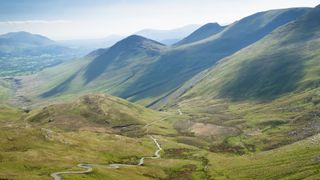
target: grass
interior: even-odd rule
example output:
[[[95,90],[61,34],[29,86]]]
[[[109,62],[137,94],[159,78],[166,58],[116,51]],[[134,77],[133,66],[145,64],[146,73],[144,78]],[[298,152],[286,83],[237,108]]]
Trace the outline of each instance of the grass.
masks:
[[[1,79],[0,80],[0,104],[3,104],[9,100],[12,95],[11,85],[10,84],[7,80]]]
[[[121,163],[136,164],[141,156],[152,156],[155,150],[153,141],[148,137],[134,138],[118,135],[113,133],[97,132],[93,130],[68,131],[58,128],[50,128],[50,131],[43,130],[43,125],[35,124],[26,124],[13,109],[11,120],[1,121],[0,128],[0,178],[17,179],[51,179],[50,173],[59,171],[70,170],[76,170],[76,164],[81,163],[94,163],[101,164],[101,167],[94,168],[94,172],[87,175],[66,175],[64,179],[77,179],[81,178],[90,179],[94,179],[98,178],[105,179],[109,178],[122,179],[130,178],[145,179],[159,178],[164,179],[175,176],[179,174],[184,177],[199,177],[201,174],[201,163],[195,159],[179,159],[175,158],[166,160],[165,159],[153,160],[146,159],[146,165],[142,167],[129,167],[118,169],[110,169],[103,166],[112,163]],[[172,147],[179,148],[195,148],[182,144],[178,144],[174,141],[166,138],[159,137],[159,141],[165,150]],[[192,167],[192,171],[185,174],[187,169]],[[0,111],[6,114],[12,110]]]
[[[320,140],[305,140],[288,145],[283,145],[279,148],[270,143],[282,141],[279,134],[285,134],[287,126],[287,118],[301,113],[299,112],[291,112],[290,104],[300,105],[311,111],[315,109],[314,104],[303,103],[316,92],[308,92],[290,98],[286,97],[269,104],[259,104],[249,101],[241,104],[217,100],[206,101],[206,110],[203,106],[200,99],[180,103],[178,108],[184,113],[180,116],[176,110],[161,113],[152,111],[117,98],[103,95],[87,95],[76,101],[64,104],[55,104],[27,114],[7,106],[3,106],[0,111],[0,178],[17,179],[52,179],[49,175],[53,172],[68,170],[77,170],[77,163],[95,163],[103,165],[94,168],[92,173],[85,175],[65,175],[63,179],[165,179],[252,179],[256,177],[260,179],[277,179],[281,178],[296,179],[304,177],[315,178],[318,172],[319,165],[317,161],[320,151],[318,144]],[[94,120],[97,115],[91,114],[81,118],[89,118],[85,120],[81,120],[80,112],[92,111],[92,107],[96,113],[100,108],[104,113],[113,108],[119,111],[111,111],[116,122],[128,123],[120,112],[126,112],[129,116],[138,117],[141,123],[152,123],[149,132],[157,138],[163,149],[161,153],[161,159],[146,159],[144,167],[126,167],[118,169],[110,169],[104,166],[110,163],[121,163],[136,164],[140,157],[153,155],[155,148],[153,141],[147,136],[139,136],[113,131],[109,126],[99,125],[106,128],[106,132],[92,126],[101,123]],[[222,152],[218,153],[210,152],[213,143],[212,139],[185,134],[174,128],[176,123],[190,120],[211,123],[216,123],[223,126],[236,126],[243,127],[243,133],[238,136],[226,137],[224,141],[231,147],[243,146],[244,153],[240,156],[238,152]],[[69,115],[77,115],[77,124],[81,125],[81,129],[66,128],[53,123],[59,119],[50,113],[57,113],[61,115],[67,115],[65,121],[71,120]],[[266,112],[272,113],[274,117],[281,117],[281,120],[268,120]],[[257,149],[253,151],[245,150],[248,144],[254,144]],[[52,122],[47,122],[49,116],[57,119]],[[272,138],[270,142],[263,142],[263,138]],[[264,147],[272,145],[272,150],[264,150]],[[241,123],[247,123],[240,126],[236,118],[242,119]],[[285,112],[277,107],[289,107]],[[261,129],[260,134],[251,130]],[[38,116],[42,112],[50,112]],[[106,116],[101,111],[99,115]],[[84,126],[83,121],[89,123]],[[23,117],[28,117],[26,122]]]
[[[220,152],[225,152],[229,151],[233,153],[235,152],[241,154],[246,153],[263,151],[280,147],[303,139],[316,134],[320,132],[319,125],[319,119],[318,110],[320,105],[317,100],[319,95],[319,89],[314,89],[294,94],[284,96],[275,100],[261,103],[256,101],[230,101],[223,99],[194,98],[182,101],[174,108],[179,109],[187,116],[184,120],[174,122],[174,127],[181,133],[182,131],[187,138],[191,138],[202,139],[198,142],[204,141],[206,145],[202,148],[205,148]],[[190,132],[192,126],[196,123],[205,123],[231,128],[237,129],[238,135],[231,131],[227,132],[220,138],[213,137],[209,134],[206,136],[196,136]],[[195,146],[199,146],[198,143],[191,143]],[[192,141],[185,141],[190,144]]]
[[[278,149],[259,153],[242,156],[230,156],[226,155],[224,156],[213,154],[209,154],[210,166],[210,173],[217,179],[317,179],[320,172],[319,170],[320,166],[319,162],[315,159],[319,156],[320,151],[319,144],[313,144],[308,140],[282,147]]]

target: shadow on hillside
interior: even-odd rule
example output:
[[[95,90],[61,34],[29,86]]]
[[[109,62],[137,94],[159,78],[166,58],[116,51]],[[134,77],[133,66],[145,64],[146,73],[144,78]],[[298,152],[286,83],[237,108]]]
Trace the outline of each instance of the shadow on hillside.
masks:
[[[109,54],[105,54],[105,55],[100,56],[94,59],[85,69],[84,76],[83,76],[85,80],[84,85],[86,85],[90,82],[94,80],[102,74],[113,61],[110,60],[116,57],[110,57]]]
[[[234,79],[226,83],[220,91],[219,94],[221,97],[225,97],[230,98],[235,101],[241,100],[252,99],[266,101],[272,100],[286,93],[296,90],[299,82],[303,78],[304,60],[302,57],[298,55],[294,52],[278,52],[277,54],[269,55],[263,57],[259,57],[262,59],[256,59],[248,61],[245,63],[243,63],[238,73],[234,75]]]
[[[66,91],[69,86],[69,85],[74,78],[75,80],[75,78],[78,74],[78,72],[75,73],[66,80],[57,86],[50,90],[40,95],[41,98],[45,98],[54,96],[59,94],[65,91]]]

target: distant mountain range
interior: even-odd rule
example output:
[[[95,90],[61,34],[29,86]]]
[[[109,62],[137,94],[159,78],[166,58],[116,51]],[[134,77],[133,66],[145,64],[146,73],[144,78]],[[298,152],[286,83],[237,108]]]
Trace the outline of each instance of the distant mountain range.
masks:
[[[83,67],[69,77],[66,77],[65,81],[45,92],[43,92],[42,97],[49,97],[64,94],[89,91],[94,89],[98,91],[107,92],[134,101],[138,101],[145,105],[151,105],[171,94],[189,80],[199,73],[208,68],[215,66],[219,60],[231,55],[244,48],[260,40],[279,27],[297,19],[310,11],[310,8],[293,8],[289,9],[274,10],[258,13],[242,19],[226,27],[221,27],[216,24],[205,25],[192,34],[184,40],[186,43],[181,42],[180,46],[169,47],[155,41],[138,36],[131,36],[119,42],[113,46],[92,58],[87,65]]]
[[[21,31],[23,32],[13,32],[1,35],[0,36],[0,55],[5,56],[3,55],[12,56],[37,56],[47,54],[55,55],[58,54],[63,54],[70,53],[71,49],[61,45],[54,41],[48,38],[43,36]]]
[[[167,45],[171,45],[179,41],[189,35],[194,31],[200,27],[200,25],[196,25],[195,24],[191,25],[187,25],[179,28],[168,30],[147,29],[142,30],[135,33],[134,34],[142,36],[162,43]]]
[[[66,46],[80,49],[84,49],[88,51],[92,51],[96,49],[101,48],[109,47],[113,45],[117,42],[126,37],[118,35],[111,35],[104,38],[90,39],[81,39],[69,40],[65,40],[57,41],[61,44]]]
[[[201,25],[188,25],[179,28],[168,30],[146,29],[137,32],[133,34],[135,34],[146,37],[147,38],[155,40],[167,45],[171,45],[181,40],[190,34],[200,26]],[[113,46],[114,44],[123,39],[127,37],[119,35],[118,35],[111,35],[104,38],[88,39],[63,40],[59,41],[58,42],[63,45],[70,47],[83,49],[88,51],[92,51],[99,48],[104,48]]]

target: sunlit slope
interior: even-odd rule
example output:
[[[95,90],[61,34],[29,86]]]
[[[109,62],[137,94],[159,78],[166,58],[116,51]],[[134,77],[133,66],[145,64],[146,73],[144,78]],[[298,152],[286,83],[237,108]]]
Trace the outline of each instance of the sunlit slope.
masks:
[[[318,179],[320,171],[320,164],[319,162],[320,158],[319,154],[320,150],[320,136],[319,134],[306,140],[279,148],[275,150],[242,156],[231,156],[227,155],[221,156],[214,154],[210,154],[208,158],[210,162],[209,171],[211,176],[220,179]]]
[[[35,123],[43,127],[60,128],[66,130],[94,129],[98,131],[113,132],[121,132],[125,133],[130,132],[137,136],[144,132],[143,126],[153,121],[160,119],[162,115],[155,111],[147,109],[138,105],[135,105],[122,99],[102,94],[89,94],[80,97],[76,100],[64,103],[55,104],[39,109],[33,110],[29,115],[27,119],[30,123]]]

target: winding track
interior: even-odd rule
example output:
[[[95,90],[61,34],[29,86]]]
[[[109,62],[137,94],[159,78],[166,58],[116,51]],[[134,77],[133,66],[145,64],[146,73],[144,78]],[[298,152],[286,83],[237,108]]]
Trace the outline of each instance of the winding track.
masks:
[[[103,166],[105,165],[94,164],[78,164],[77,166],[81,168],[83,168],[86,170],[78,171],[65,171],[52,173],[51,176],[52,178],[53,176],[54,180],[62,180],[62,175],[67,174],[84,174],[91,173],[93,170],[93,166]],[[153,156],[144,157],[140,158],[139,163],[135,166],[141,166],[144,164],[144,160],[147,159],[156,159],[161,158],[160,152],[162,149],[157,139],[150,135],[149,137],[153,140],[157,149],[156,150]],[[110,164],[105,166],[109,167],[107,168],[118,168],[126,166],[134,166],[136,165],[124,164]],[[151,123],[146,125],[145,127],[146,127],[150,126],[153,122]],[[148,133],[148,129],[147,127],[147,131]]]

